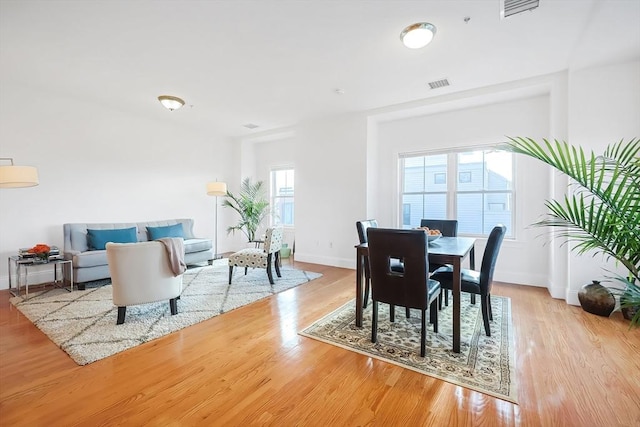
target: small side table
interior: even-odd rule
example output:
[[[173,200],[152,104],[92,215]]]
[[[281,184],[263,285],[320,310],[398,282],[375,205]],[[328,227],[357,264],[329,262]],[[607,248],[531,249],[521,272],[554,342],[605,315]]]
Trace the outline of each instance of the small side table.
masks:
[[[61,287],[71,292],[73,291],[73,275],[72,260],[61,259],[55,260],[51,260],[47,262],[37,262],[31,259],[27,259],[21,258],[16,255],[8,257],[9,292],[14,296],[19,296],[22,287],[25,287],[25,296],[28,297],[29,293],[28,273],[30,268],[53,266],[54,274],[54,280],[52,283],[57,287]],[[12,275],[12,265],[16,276],[15,289],[13,286]],[[65,287],[65,277],[69,277],[69,288]],[[57,275],[60,268],[61,278]],[[24,280],[22,273],[24,269]]]

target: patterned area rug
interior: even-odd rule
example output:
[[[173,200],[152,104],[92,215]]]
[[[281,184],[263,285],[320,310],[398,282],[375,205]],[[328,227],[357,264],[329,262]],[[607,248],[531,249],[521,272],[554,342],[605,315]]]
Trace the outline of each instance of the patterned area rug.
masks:
[[[411,310],[411,317],[407,320],[404,308],[396,307],[396,318],[394,324],[389,321],[389,305],[379,304],[378,334],[377,343],[371,343],[371,327],[372,303],[363,312],[363,328],[355,327],[355,299],[304,329],[299,334],[388,362],[430,376],[517,404],[515,377],[515,362],[510,303],[510,298],[492,296],[493,321],[491,325],[491,338],[485,335],[479,300],[476,305],[471,305],[469,295],[464,293],[461,300],[461,353],[457,354],[452,351],[452,304],[440,311],[438,316],[439,334],[434,334],[432,325],[428,326],[425,358],[420,357],[420,310]]]
[[[191,268],[183,275],[183,291],[178,302],[178,314],[171,317],[168,301],[127,307],[125,324],[116,325],[117,310],[112,301],[112,288],[108,280],[90,284],[86,290],[69,292],[58,288],[30,294],[29,298],[13,297],[10,301],[14,305],[79,365],[88,364],[186,327],[318,278],[321,274],[293,269],[283,265],[281,271],[282,277],[278,279],[274,272],[275,285],[270,285],[264,269],[250,269],[247,275],[243,276],[243,269],[235,269],[232,285],[228,285],[228,260],[215,260],[212,266]]]

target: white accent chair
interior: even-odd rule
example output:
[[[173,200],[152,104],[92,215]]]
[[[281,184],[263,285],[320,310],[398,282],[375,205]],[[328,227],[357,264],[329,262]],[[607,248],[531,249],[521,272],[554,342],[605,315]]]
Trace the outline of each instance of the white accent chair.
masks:
[[[263,248],[245,248],[229,256],[229,284],[232,284],[233,271],[234,267],[244,267],[246,276],[248,267],[257,268],[265,268],[270,284],[274,284],[272,269],[272,265],[274,265],[278,277],[281,277],[280,266],[280,250],[282,246],[283,235],[283,231],[281,227],[267,229]]]
[[[127,306],[169,300],[171,315],[177,314],[177,301],[182,291],[182,283],[183,275],[174,276],[167,251],[164,245],[158,241],[127,243],[106,243],[107,259],[111,277],[113,293],[113,302],[118,308],[117,324],[124,323]]]

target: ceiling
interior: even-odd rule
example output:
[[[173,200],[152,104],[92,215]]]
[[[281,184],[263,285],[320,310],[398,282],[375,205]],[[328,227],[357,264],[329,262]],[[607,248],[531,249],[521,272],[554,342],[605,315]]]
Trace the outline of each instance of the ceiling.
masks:
[[[541,0],[537,9],[500,20],[500,0],[435,1],[287,0],[206,1],[202,0],[121,0],[61,1],[0,0],[0,97],[2,85],[21,84],[121,110],[129,114],[201,128],[210,134],[239,137],[288,126],[318,117],[373,109],[565,70],[640,58],[640,0]],[[410,50],[402,45],[398,36],[404,27],[424,20],[438,27],[434,41],[424,49]],[[162,94],[180,96],[188,105],[170,113],[155,99]],[[451,86],[432,90],[427,83],[447,77]],[[260,127],[250,131],[242,125],[253,123]]]

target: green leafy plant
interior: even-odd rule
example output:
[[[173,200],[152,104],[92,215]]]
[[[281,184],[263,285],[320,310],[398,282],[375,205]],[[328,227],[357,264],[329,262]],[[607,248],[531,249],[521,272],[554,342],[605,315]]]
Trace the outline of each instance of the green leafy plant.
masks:
[[[538,159],[570,177],[572,190],[561,200],[547,200],[545,204],[549,211],[546,217],[532,225],[556,228],[556,236],[575,243],[571,249],[579,254],[593,251],[594,255],[601,254],[614,259],[628,270],[628,276],[615,275],[610,277],[624,285],[624,289],[613,289],[620,295],[621,307],[628,307],[637,310],[631,321],[632,327],[640,325],[640,225],[640,139],[635,138],[627,142],[623,140],[607,146],[603,154],[596,156],[593,151],[587,154],[582,148],[555,140],[551,142],[545,139],[542,144],[528,138],[509,138],[507,145],[511,151]]]
[[[228,234],[237,231],[242,231],[250,242],[256,240],[256,232],[264,218],[268,215],[269,202],[265,194],[262,181],[258,181],[254,183],[248,177],[242,181],[240,190],[236,195],[228,190],[226,198],[222,202],[223,207],[228,207],[237,212],[240,216],[240,220],[237,225],[228,227],[227,230]]]

